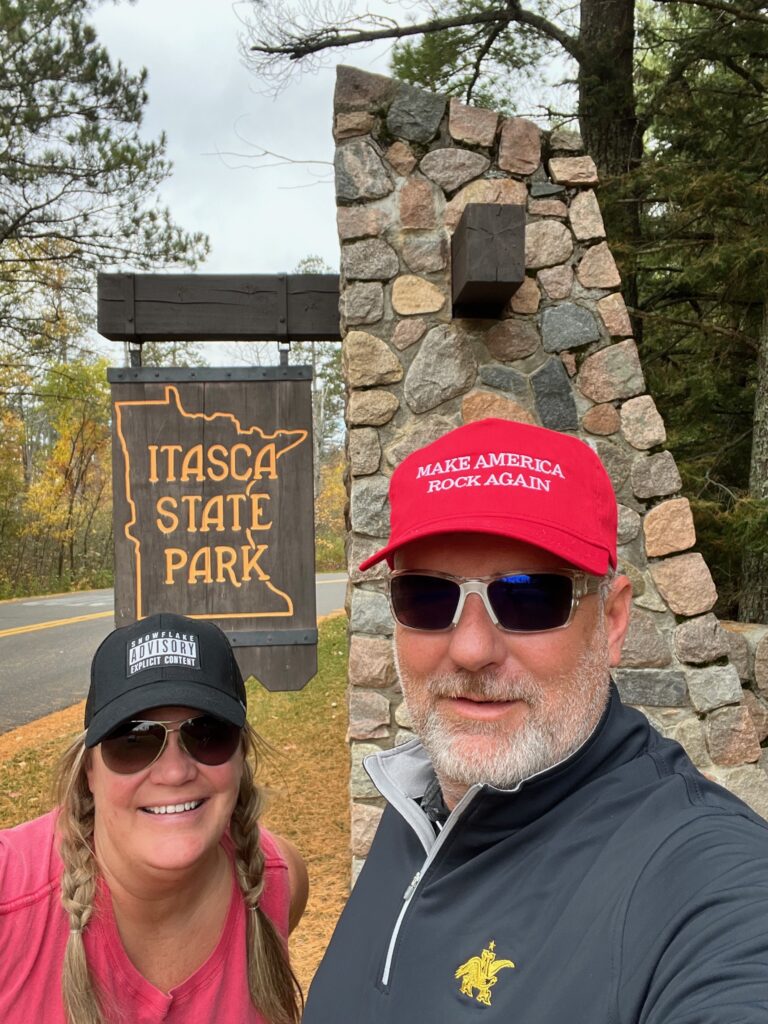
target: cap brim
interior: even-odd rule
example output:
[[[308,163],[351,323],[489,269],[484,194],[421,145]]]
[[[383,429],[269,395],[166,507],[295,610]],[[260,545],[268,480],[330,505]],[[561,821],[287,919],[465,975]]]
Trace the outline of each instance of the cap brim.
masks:
[[[447,524],[445,518],[434,524],[422,524],[419,528],[402,535],[360,563],[359,570],[365,571],[386,558],[391,568],[395,552],[407,544],[430,537],[458,533],[480,533],[525,542],[557,556],[577,568],[596,576],[604,576],[610,567],[610,553],[605,547],[591,543],[582,537],[576,537],[548,524],[515,519],[506,514],[496,519],[487,516],[474,520],[464,516],[453,524]]]
[[[96,746],[117,726],[143,712],[158,707],[175,705],[190,708],[211,714],[241,728],[245,725],[246,714],[244,706],[237,700],[219,690],[196,681],[192,682],[175,679],[154,681],[133,689],[112,701],[93,715],[86,732],[85,746],[89,748]]]

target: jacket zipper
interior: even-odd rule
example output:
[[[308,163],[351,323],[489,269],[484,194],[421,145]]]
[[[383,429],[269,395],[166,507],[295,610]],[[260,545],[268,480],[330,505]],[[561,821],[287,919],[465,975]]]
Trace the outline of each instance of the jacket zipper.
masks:
[[[421,881],[465,809],[482,787],[478,784],[470,787],[451,813],[442,830],[436,837],[421,868],[414,876],[403,894],[403,902],[391,935],[381,979],[382,986],[388,986],[390,977],[395,947],[404,918]]]

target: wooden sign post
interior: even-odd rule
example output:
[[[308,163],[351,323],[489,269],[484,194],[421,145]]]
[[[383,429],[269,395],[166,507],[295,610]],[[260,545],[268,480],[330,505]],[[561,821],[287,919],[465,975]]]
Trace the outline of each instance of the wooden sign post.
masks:
[[[154,612],[169,611],[214,620],[228,633],[245,676],[253,674],[269,689],[299,690],[317,671],[313,512],[311,367],[287,366],[246,369],[111,369],[108,373],[113,399],[113,450],[116,623],[122,626]]]

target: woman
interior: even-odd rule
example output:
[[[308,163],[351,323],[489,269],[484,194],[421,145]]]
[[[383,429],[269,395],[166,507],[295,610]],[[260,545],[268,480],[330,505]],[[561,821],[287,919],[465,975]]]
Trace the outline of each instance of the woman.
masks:
[[[93,657],[84,733],[63,756],[56,811],[0,835],[0,1020],[5,1024],[160,1024],[297,1024],[302,999],[287,959],[286,934],[298,921],[306,903],[307,879],[302,859],[289,843],[259,828],[261,794],[253,782],[255,735],[245,720],[246,691],[228,640],[214,624],[164,612],[111,633]]]

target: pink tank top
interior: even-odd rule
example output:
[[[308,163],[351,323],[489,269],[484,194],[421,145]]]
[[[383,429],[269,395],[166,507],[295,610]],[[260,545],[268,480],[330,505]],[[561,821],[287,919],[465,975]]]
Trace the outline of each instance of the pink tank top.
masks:
[[[5,1024],[66,1024],[61,993],[62,964],[70,924],[60,902],[61,862],[56,849],[55,811],[11,830],[0,831],[0,1023]],[[167,994],[154,987],[135,969],[122,947],[109,898],[98,900],[99,914],[93,916],[83,936],[89,965],[100,989],[113,998],[131,1024],[267,1024],[251,1005],[247,984],[245,938],[245,908],[237,883],[233,880],[232,899],[219,943],[209,958],[186,980]],[[287,937],[290,896],[287,868],[270,833],[262,829],[261,843],[265,856],[265,885],[260,905],[283,937]]]

